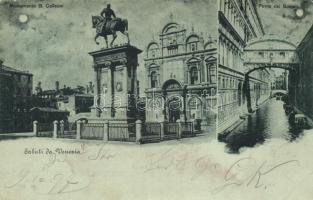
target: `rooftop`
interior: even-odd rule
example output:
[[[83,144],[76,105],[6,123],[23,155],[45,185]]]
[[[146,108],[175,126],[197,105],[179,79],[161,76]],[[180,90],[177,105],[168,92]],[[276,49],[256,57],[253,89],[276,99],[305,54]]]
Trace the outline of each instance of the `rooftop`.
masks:
[[[29,75],[33,76],[32,75],[34,74],[29,73],[31,72],[19,70],[5,65],[2,65],[0,68],[0,70],[10,73],[15,73]]]
[[[69,113],[68,111],[60,110],[54,108],[46,107],[35,107],[30,110],[31,112],[38,111],[43,112],[47,112],[62,113]]]
[[[271,34],[267,34],[269,35],[265,35],[262,37],[256,38],[250,41],[249,42],[245,48],[245,50],[288,50],[295,50],[297,46],[292,43],[286,38],[282,38],[279,36]]]

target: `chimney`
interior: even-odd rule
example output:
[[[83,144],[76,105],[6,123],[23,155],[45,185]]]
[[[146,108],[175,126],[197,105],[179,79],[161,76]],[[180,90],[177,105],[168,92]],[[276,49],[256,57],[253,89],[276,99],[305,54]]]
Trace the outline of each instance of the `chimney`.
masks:
[[[59,81],[56,81],[55,84],[55,90],[58,91],[59,91],[60,87],[59,89]]]
[[[2,68],[4,60],[1,58],[0,59],[0,71]]]
[[[94,86],[92,82],[90,80],[89,85],[89,90],[92,95],[94,92]]]
[[[86,85],[86,93],[89,94],[89,87],[90,86]]]
[[[40,80],[37,84],[37,87],[35,89],[37,95],[42,92],[41,84]]]

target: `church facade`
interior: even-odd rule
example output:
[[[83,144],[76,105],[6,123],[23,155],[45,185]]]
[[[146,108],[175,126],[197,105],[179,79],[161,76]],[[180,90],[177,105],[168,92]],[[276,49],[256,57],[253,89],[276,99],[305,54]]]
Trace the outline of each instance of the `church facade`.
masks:
[[[189,31],[179,24],[175,22],[170,22],[164,26],[159,36],[159,40],[154,40],[149,43],[145,52],[145,74],[148,84],[145,89],[146,99],[146,122],[158,122],[163,121],[167,122],[186,121],[193,121],[197,123],[202,130],[215,131],[216,121],[216,110],[217,100],[216,96],[217,90],[217,49],[216,40],[208,35],[205,37],[193,30]]]

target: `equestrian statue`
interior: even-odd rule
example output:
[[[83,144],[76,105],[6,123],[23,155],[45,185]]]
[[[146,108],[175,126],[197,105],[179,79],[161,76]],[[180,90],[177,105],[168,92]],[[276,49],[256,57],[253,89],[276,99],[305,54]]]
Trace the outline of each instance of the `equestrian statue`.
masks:
[[[127,41],[129,45],[128,25],[128,23],[127,19],[123,19],[119,18],[116,17],[114,12],[111,8],[110,4],[107,4],[107,7],[103,9],[100,15],[101,16],[92,16],[92,20],[93,28],[96,28],[96,35],[94,39],[97,45],[99,45],[99,42],[97,42],[97,38],[100,36],[104,37],[104,38],[106,42],[106,46],[108,49],[108,40],[107,36],[112,34],[113,38],[110,44],[110,47],[113,47],[114,40],[115,40],[117,36],[117,32],[119,31],[127,37]]]

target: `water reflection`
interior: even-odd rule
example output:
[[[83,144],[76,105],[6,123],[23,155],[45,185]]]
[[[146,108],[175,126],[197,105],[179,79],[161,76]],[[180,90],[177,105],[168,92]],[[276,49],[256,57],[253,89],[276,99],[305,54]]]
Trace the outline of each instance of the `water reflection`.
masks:
[[[227,136],[226,141],[228,149],[232,152],[237,152],[242,147],[252,147],[258,144],[262,144],[267,140],[271,138],[283,138],[289,141],[293,141],[302,135],[303,131],[295,128],[289,123],[288,118],[283,108],[283,102],[279,100],[274,99],[270,99],[266,104],[261,106],[256,112],[251,115],[238,127],[231,133]]]

